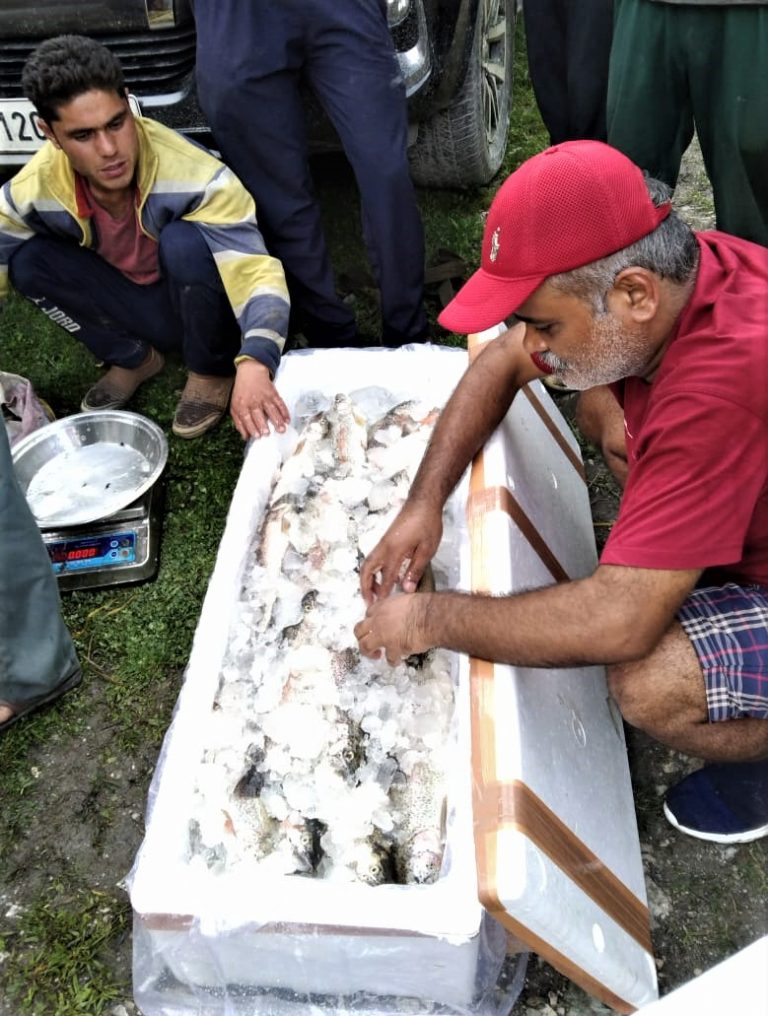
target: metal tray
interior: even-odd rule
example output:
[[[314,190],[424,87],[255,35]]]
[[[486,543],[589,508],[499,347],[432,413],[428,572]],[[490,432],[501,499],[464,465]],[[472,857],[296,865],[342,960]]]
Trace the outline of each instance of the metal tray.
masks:
[[[12,451],[16,475],[40,528],[81,525],[109,517],[138,498],[152,486],[161,474],[167,461],[168,447],[165,435],[159,426],[141,415],[126,411],[100,411],[79,413],[54,422],[37,430],[18,443]]]

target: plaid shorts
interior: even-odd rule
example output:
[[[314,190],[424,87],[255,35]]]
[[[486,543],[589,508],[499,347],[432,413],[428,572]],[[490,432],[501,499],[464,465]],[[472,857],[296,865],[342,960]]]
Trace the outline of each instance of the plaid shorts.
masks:
[[[768,588],[753,585],[741,587],[731,582],[722,586],[694,589],[676,615],[696,651],[705,678],[709,720],[714,721],[751,717],[768,720]]]

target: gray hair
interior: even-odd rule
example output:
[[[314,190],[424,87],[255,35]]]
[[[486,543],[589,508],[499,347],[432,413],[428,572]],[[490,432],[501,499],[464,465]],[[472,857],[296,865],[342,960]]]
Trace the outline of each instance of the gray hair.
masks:
[[[599,260],[566,272],[551,276],[546,280],[559,291],[574,296],[591,305],[596,313],[604,313],[607,308],[606,298],[617,276],[627,267],[642,267],[676,283],[683,284],[692,279],[698,264],[698,246],[693,231],[673,210],[653,231],[627,247]],[[646,175],[645,180],[652,202],[656,207],[670,200],[671,190],[666,184]]]

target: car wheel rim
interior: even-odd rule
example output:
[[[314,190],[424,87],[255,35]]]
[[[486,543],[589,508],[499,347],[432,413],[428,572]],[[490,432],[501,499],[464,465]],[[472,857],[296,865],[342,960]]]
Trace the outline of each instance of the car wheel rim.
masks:
[[[482,0],[483,8],[481,65],[482,69],[482,92],[483,114],[486,138],[490,145],[495,141],[503,115],[503,99],[507,78],[507,32],[506,3],[514,0]]]

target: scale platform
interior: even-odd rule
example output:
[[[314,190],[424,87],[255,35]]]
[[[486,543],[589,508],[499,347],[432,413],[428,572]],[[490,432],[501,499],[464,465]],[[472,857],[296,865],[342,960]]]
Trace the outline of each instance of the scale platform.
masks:
[[[158,424],[138,414],[120,410],[104,410],[79,413],[50,423],[23,438],[12,450],[15,474],[35,518],[62,590],[106,587],[145,581],[156,574],[165,490],[161,479],[168,455],[167,439]]]
[[[146,581],[156,574],[159,562],[159,549],[165,488],[162,477],[147,491],[129,505],[105,519],[87,524],[73,526],[39,527],[57,578],[61,591],[102,588]]]

